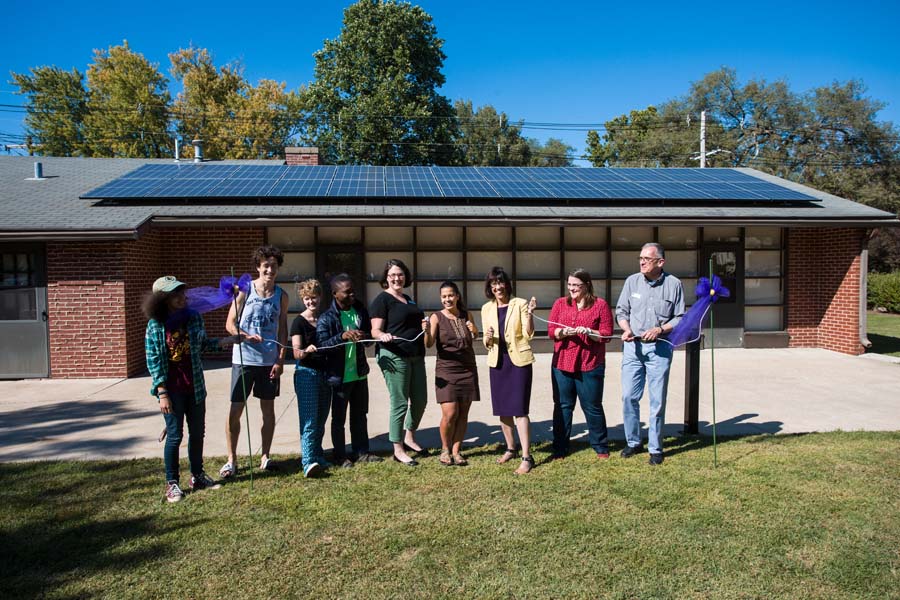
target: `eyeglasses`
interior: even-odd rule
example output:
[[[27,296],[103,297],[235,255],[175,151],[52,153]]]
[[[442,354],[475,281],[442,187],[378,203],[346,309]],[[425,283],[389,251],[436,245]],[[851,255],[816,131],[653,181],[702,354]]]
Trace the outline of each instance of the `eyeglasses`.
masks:
[[[388,274],[386,278],[386,279],[391,280],[403,279],[405,275],[401,274]]]
[[[653,262],[658,261],[661,259],[657,257],[646,257],[640,256],[639,258],[639,262],[642,263]]]
[[[585,287],[585,283],[568,283],[567,286],[569,288],[579,289]]]

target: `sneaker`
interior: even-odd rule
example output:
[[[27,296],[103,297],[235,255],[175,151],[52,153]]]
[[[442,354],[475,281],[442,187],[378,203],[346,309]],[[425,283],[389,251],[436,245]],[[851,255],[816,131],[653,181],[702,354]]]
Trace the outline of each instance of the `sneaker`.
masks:
[[[639,453],[643,452],[644,449],[642,445],[633,447],[631,446],[626,447],[621,453],[620,456],[623,458],[629,458]]]
[[[322,473],[323,469],[317,462],[312,462],[305,467],[303,471],[304,477],[308,478],[312,478],[317,476]]]
[[[220,478],[224,479],[228,479],[233,477],[237,475],[237,466],[230,461],[227,462],[220,468],[219,473]]]
[[[181,490],[177,481],[169,481],[166,485],[165,495],[166,499],[169,503],[173,503],[178,502],[182,500],[184,496],[184,492]]]
[[[651,453],[648,461],[650,465],[659,465],[663,463],[664,457],[662,453]]]
[[[201,472],[200,474],[192,476],[190,482],[190,486],[191,490],[196,491],[206,489],[217,489],[221,488],[221,484],[210,477],[204,472]]]
[[[355,462],[360,463],[374,463],[383,462],[383,458],[373,454],[369,453],[361,453]]]
[[[350,468],[354,465],[353,461],[346,457],[342,457],[344,458],[335,459],[336,464],[337,464],[342,468]]]
[[[609,452],[598,452],[597,455],[598,460],[607,460],[611,457],[610,456]]]
[[[260,470],[265,471],[276,471],[277,467],[276,463],[268,457],[266,457],[261,460],[260,466]]]

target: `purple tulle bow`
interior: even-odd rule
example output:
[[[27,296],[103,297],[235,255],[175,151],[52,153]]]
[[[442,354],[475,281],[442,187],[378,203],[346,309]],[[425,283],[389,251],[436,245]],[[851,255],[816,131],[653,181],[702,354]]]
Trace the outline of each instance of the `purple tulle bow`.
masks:
[[[722,285],[721,279],[714,275],[711,283],[708,278],[700,278],[696,287],[695,293],[698,299],[684,315],[681,320],[668,337],[669,342],[675,346],[679,346],[699,339],[702,322],[712,303],[716,302],[720,297],[725,298],[730,297],[730,291]]]
[[[231,303],[237,294],[236,288],[245,294],[249,293],[250,285],[252,279],[251,275],[245,273],[238,278],[227,276],[222,277],[218,288],[208,287],[200,287],[188,289],[185,293],[188,307],[200,313],[205,313],[225,306]]]

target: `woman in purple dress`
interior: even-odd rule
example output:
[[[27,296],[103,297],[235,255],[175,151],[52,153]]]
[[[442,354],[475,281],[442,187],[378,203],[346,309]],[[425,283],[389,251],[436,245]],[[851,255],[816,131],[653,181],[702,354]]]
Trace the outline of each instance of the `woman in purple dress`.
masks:
[[[511,279],[502,267],[494,267],[485,278],[485,295],[489,301],[482,306],[483,342],[488,351],[488,360],[493,411],[494,415],[500,417],[501,427],[507,448],[498,461],[501,465],[516,457],[514,434],[517,430],[522,448],[522,460],[515,474],[529,473],[535,464],[530,452],[530,421],[528,417],[532,383],[532,366],[534,359],[530,344],[534,334],[533,313],[537,303],[534,297],[529,301],[512,296]]]

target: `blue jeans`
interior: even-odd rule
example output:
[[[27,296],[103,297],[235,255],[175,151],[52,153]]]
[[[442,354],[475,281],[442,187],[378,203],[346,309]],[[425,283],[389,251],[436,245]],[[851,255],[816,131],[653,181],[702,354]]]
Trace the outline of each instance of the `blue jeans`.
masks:
[[[648,448],[650,453],[662,453],[662,433],[664,422],[668,380],[674,348],[666,342],[649,342],[634,341],[623,344],[622,382],[624,430],[628,446],[636,447],[641,445],[640,421],[640,408],[639,403],[647,382],[650,401]]]
[[[193,392],[187,394],[170,392],[169,396],[173,412],[163,415],[165,421],[167,434],[164,449],[164,457],[166,476],[166,481],[179,481],[179,449],[183,439],[184,423],[186,419],[189,433],[188,442],[188,454],[191,473],[196,476],[203,472],[203,450],[205,430],[205,403],[196,404]]]
[[[324,373],[305,366],[296,366],[294,374],[294,387],[297,398],[301,438],[302,464],[304,468],[314,462],[324,466],[325,461],[322,446],[325,424],[330,409],[331,393],[327,385]]]
[[[553,454],[564,455],[568,453],[574,411],[576,399],[580,399],[582,408],[588,425],[588,440],[593,450],[598,453],[609,453],[607,426],[602,402],[605,374],[605,366],[601,365],[590,371],[570,373],[552,367],[552,385],[554,406],[553,415]]]

